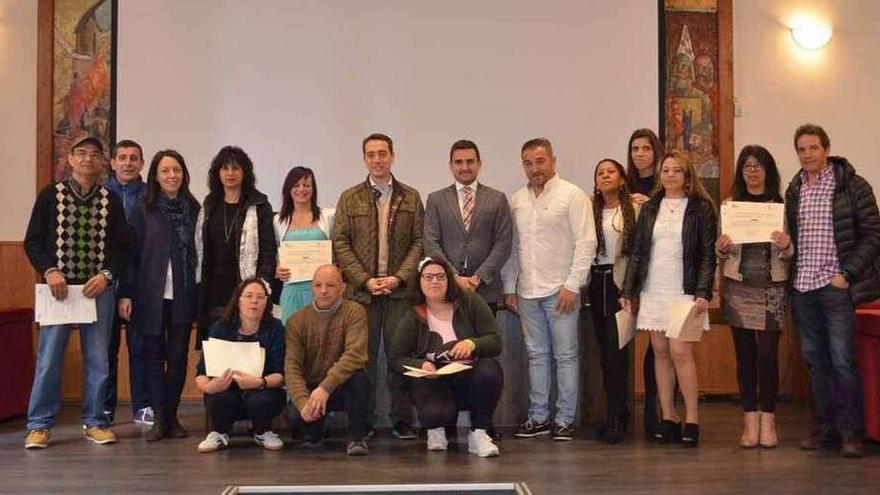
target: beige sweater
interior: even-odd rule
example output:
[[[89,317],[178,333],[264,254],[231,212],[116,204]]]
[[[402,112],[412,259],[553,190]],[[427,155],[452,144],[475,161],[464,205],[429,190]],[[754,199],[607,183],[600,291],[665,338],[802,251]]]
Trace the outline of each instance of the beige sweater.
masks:
[[[285,380],[288,391],[297,409],[302,409],[311,391],[320,385],[329,395],[345,383],[356,371],[365,367],[368,359],[367,346],[367,313],[360,304],[352,301],[344,300],[335,311],[319,312],[312,303],[298,311],[288,319],[286,330]]]

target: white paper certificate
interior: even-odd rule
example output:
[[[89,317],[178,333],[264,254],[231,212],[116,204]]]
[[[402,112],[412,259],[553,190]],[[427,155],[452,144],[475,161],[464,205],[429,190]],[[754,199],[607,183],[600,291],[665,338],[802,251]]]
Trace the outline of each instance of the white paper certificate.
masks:
[[[67,297],[62,301],[58,301],[52,295],[48,284],[36,284],[35,291],[35,319],[41,326],[83,323],[94,323],[97,318],[95,298],[86,298],[83,294],[84,285],[68,285]]]
[[[332,244],[330,240],[322,240],[320,241],[283,241],[279,247],[278,260],[279,266],[287,268],[292,272],[287,283],[306,281],[312,280],[315,271],[318,267],[332,263]]]
[[[735,244],[766,242],[771,242],[771,233],[775,231],[783,232],[784,219],[784,205],[780,203],[746,202],[739,202],[729,201],[721,205],[720,214],[721,212],[722,233],[728,235]]]
[[[212,377],[222,376],[227,369],[246,373],[253,376],[262,376],[265,359],[265,350],[256,342],[235,342],[212,338],[202,341],[202,346],[205,362],[207,376]]]

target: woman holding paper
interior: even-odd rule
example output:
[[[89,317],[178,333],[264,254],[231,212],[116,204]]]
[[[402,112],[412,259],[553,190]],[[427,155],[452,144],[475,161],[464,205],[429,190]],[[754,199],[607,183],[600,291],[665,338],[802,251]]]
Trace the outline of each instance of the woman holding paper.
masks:
[[[596,227],[597,245],[597,255],[592,265],[588,292],[595,333],[599,344],[600,360],[606,397],[606,423],[600,427],[600,437],[608,444],[618,443],[624,438],[628,424],[629,414],[627,410],[628,366],[628,348],[620,345],[616,313],[620,311],[619,290],[623,283],[628,258],[632,250],[633,235],[638,207],[633,203],[627,184],[627,177],[622,164],[612,159],[604,159],[596,165],[594,172],[593,216]]]
[[[661,443],[681,441],[685,446],[696,447],[699,441],[698,388],[696,367],[693,356],[693,342],[688,339],[667,337],[667,331],[677,336],[682,327],[682,317],[692,314],[696,326],[708,330],[707,302],[711,299],[715,267],[716,216],[712,202],[687,156],[674,151],[661,161],[660,180],[654,196],[642,206],[635,231],[634,246],[626,272],[621,301],[623,308],[630,312],[637,306],[637,328],[650,332],[651,345],[655,354],[655,370],[662,415],[661,428]],[[676,376],[685,401],[685,424],[682,430],[674,402],[675,380]]]
[[[309,168],[297,166],[289,171],[282,187],[282,208],[274,217],[274,229],[279,248],[284,241],[324,241],[330,239],[335,209],[331,208],[319,207],[317,201],[317,187],[313,171]],[[289,267],[281,266],[280,259],[276,271],[276,278],[284,283],[280,296],[281,316],[282,323],[286,323],[288,318],[295,312],[312,301],[311,280],[290,282],[291,271]]]
[[[268,450],[281,450],[284,442],[271,429],[271,422],[286,406],[286,394],[283,389],[284,381],[283,375],[285,351],[285,340],[284,329],[280,322],[271,315],[270,288],[263,279],[255,277],[247,279],[236,288],[222,319],[211,326],[208,338],[234,342],[256,342],[264,351],[262,373],[255,375],[233,369],[227,369],[216,376],[208,376],[205,351],[197,367],[196,385],[204,394],[207,412],[212,430],[198,446],[199,452],[205,453],[214,452],[228,445],[228,433],[237,419],[251,419],[254,442]]]
[[[194,320],[197,291],[195,276],[196,272],[195,225],[200,206],[188,189],[190,177],[183,157],[173,149],[157,152],[150,165],[143,201],[135,207],[129,220],[133,241],[129,256],[129,267],[122,280],[122,296],[118,303],[119,315],[129,321],[133,330],[143,336],[146,381],[155,417],[153,425],[145,435],[146,441],[157,441],[166,437],[181,438],[188,435],[177,419],[177,410],[185,380],[191,327]]]
[[[471,430],[468,436],[468,451],[482,457],[498,456],[500,452],[486,431],[492,428],[492,418],[503,386],[503,377],[500,365],[494,358],[501,353],[501,340],[492,311],[478,295],[459,290],[450,267],[440,258],[425,258],[418,265],[419,283],[416,287],[417,304],[401,319],[389,356],[397,371],[404,374],[409,366],[431,374],[452,363],[465,363],[471,368],[449,375],[411,378],[410,396],[418,412],[422,425],[427,431],[427,450],[445,451],[448,444],[445,431],[446,425],[454,425],[459,410],[469,410],[471,415]]]
[[[744,424],[739,446],[746,448],[758,446],[773,448],[778,442],[775,421],[775,407],[778,390],[778,344],[786,313],[788,266],[794,249],[786,232],[772,232],[772,242],[736,244],[723,232],[716,241],[716,254],[721,261],[724,278],[722,305],[725,317],[731,325],[736,353],[738,379],[744,413]],[[780,176],[774,159],[768,150],[761,146],[750,145],[743,148],[737,161],[731,200],[738,201],[783,203],[780,188]]]

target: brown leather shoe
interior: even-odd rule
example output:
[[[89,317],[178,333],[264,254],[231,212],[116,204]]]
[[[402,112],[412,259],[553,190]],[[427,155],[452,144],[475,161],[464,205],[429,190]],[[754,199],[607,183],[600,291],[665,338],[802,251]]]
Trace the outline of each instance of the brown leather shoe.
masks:
[[[804,450],[814,450],[833,447],[835,440],[834,431],[823,428],[818,428],[813,431],[809,437],[801,441],[800,448]]]
[[[865,455],[864,445],[860,435],[851,431],[844,431],[842,435],[841,455],[844,457],[853,458],[859,458]]]

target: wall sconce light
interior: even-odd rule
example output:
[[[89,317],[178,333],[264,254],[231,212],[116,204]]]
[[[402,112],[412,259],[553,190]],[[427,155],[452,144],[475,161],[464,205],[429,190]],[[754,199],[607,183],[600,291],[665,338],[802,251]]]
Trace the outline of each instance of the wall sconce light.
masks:
[[[834,32],[830,26],[814,22],[805,22],[791,27],[791,36],[795,43],[800,47],[807,50],[818,50],[824,48],[829,42]]]

